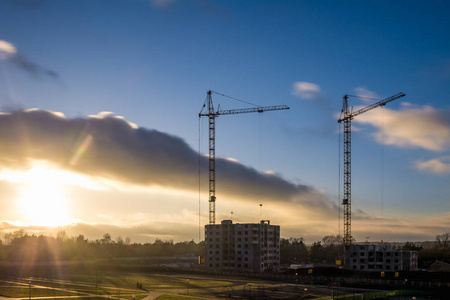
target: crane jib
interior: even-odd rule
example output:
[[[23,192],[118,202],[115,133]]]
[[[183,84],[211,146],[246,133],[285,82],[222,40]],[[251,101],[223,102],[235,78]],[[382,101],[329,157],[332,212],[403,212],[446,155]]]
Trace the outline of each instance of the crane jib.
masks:
[[[213,105],[212,96],[211,98],[212,91],[208,91],[206,100],[199,114],[199,117],[208,117],[209,143],[209,164],[208,162],[209,175],[209,224],[215,224],[215,212],[216,196],[215,183],[216,179],[215,174],[216,169],[215,164],[215,119],[220,115],[224,115],[246,113],[256,112],[261,113],[265,111],[284,110],[290,108],[285,105],[269,106],[265,107],[259,106],[241,109],[221,110],[219,106],[216,111]],[[207,103],[208,113],[203,113],[203,108],[205,108]],[[226,97],[239,100],[228,96],[227,96]],[[245,102],[240,100],[238,101]]]
[[[349,95],[344,95],[343,107],[341,113],[341,117],[338,121],[338,123],[344,122],[344,168],[344,197],[342,203],[344,207],[344,242],[346,246],[352,245],[351,224],[351,149],[351,120],[356,116],[378,107],[386,105],[386,104],[404,96],[404,93],[399,93],[390,97],[365,107],[356,111],[349,110],[348,97],[354,97]]]
[[[365,107],[353,112],[349,112],[348,107],[347,105],[343,110],[342,113],[344,113],[344,117],[343,117],[338,120],[338,124],[344,121],[353,119],[356,116],[373,109],[381,106],[385,106],[388,103],[405,96],[405,94],[401,92],[397,94],[387,98],[378,102]]]

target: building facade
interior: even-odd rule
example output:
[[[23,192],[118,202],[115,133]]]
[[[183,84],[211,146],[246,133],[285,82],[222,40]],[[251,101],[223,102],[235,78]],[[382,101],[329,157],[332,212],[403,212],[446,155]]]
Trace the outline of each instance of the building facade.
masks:
[[[270,225],[270,221],[264,220],[259,223],[253,223],[235,224],[230,220],[223,220],[221,224],[205,225],[205,247],[206,251],[205,258],[205,264],[208,269],[244,272],[254,272],[279,271],[280,267],[280,226],[276,225]]]
[[[392,272],[401,271],[413,271],[418,270],[418,251],[408,251],[392,250],[391,246],[387,245],[351,245],[346,247],[345,254],[345,268],[351,270],[374,271],[394,271]]]

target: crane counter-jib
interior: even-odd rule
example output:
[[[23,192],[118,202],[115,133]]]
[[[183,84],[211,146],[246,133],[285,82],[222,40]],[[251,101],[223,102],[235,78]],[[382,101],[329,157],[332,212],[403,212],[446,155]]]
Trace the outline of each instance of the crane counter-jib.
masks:
[[[344,126],[343,134],[344,140],[344,164],[343,168],[344,174],[344,195],[342,203],[344,207],[344,239],[345,245],[349,245],[352,243],[351,226],[351,120],[356,116],[378,107],[386,105],[386,104],[406,95],[403,93],[399,93],[390,97],[355,111],[349,110],[348,99],[350,97],[354,97],[356,96],[346,95],[343,98],[343,105],[340,118],[337,123],[343,122]]]
[[[226,115],[257,112],[260,113],[267,111],[282,110],[289,109],[289,107],[285,105],[269,106],[259,106],[255,105],[255,107],[239,109],[222,110],[218,109],[215,111],[211,95],[213,91],[208,91],[206,100],[199,114],[199,118],[202,117],[208,117],[209,139],[209,224],[215,224],[215,203],[216,201],[215,180],[215,119],[220,115]],[[204,108],[208,107],[208,113],[202,113]],[[213,92],[220,95],[225,96],[225,95]],[[228,97],[237,100],[235,98]],[[245,102],[240,100],[238,101]],[[245,103],[252,104],[247,102]]]

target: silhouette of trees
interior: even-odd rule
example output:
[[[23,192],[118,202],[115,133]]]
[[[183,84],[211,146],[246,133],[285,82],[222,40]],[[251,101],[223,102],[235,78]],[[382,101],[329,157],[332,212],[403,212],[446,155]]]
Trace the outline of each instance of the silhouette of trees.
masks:
[[[163,241],[157,238],[154,243],[149,243],[141,244],[131,243],[131,239],[128,237],[124,240],[119,236],[114,241],[109,233],[105,233],[102,238],[94,241],[90,241],[80,234],[76,237],[69,237],[65,231],[59,231],[55,237],[29,235],[23,230],[18,230],[4,235],[4,243],[0,243],[0,261],[16,261],[27,262],[50,261],[90,259],[109,258],[132,257],[152,257],[182,255],[189,253],[193,253],[197,256],[204,255],[204,242],[196,243],[194,241],[186,242],[173,243],[173,241]]]
[[[305,244],[303,238],[292,238],[287,239],[283,238],[280,239],[280,264],[304,264],[309,262],[309,254]]]
[[[59,231],[55,237],[39,235],[30,235],[22,229],[5,234],[3,239],[0,243],[0,261],[21,262],[58,261],[64,260],[109,259],[130,257],[143,259],[161,257],[180,256],[192,253],[196,256],[203,256],[205,252],[205,241],[196,244],[193,240],[175,243],[171,240],[165,241],[157,238],[153,243],[146,243],[142,244],[132,243],[129,237],[123,239],[120,235],[114,239],[109,233],[105,233],[102,238],[90,241],[83,235],[72,237],[68,236],[65,231]],[[342,236],[329,235],[307,247],[303,238],[280,238],[280,259],[282,265],[299,264],[326,264],[333,265],[336,258],[343,255],[344,246]],[[406,242],[400,249],[406,251],[419,251],[419,268],[426,268],[437,260],[450,263],[450,233],[436,234],[436,239],[428,245],[424,244],[419,246],[411,242]]]
[[[280,260],[281,264],[305,264],[309,263],[322,264],[334,264],[337,257],[343,254],[343,240],[341,236],[329,235],[331,236],[326,236],[320,241],[315,242],[308,248],[305,244],[303,238],[290,238],[288,239],[280,238]]]
[[[426,268],[436,261],[440,261],[450,263],[450,233],[440,234],[436,235],[435,241],[433,247],[427,247],[419,250],[419,267]]]
[[[333,236],[335,235],[331,235],[323,237],[322,241],[318,241],[313,243],[310,249],[310,258],[311,262],[318,264],[335,264],[335,261],[338,256],[342,256],[344,253],[344,247],[343,238],[339,235]]]
[[[401,248],[400,246],[400,250],[405,251],[420,251],[424,248],[421,246],[417,246],[411,242],[407,241]]]
[[[450,245],[450,233],[443,233],[445,234],[436,235],[436,239],[437,247],[440,248],[448,248]]]
[[[322,245],[321,241],[318,241],[313,243],[310,249],[310,258],[311,262],[316,263],[325,263],[326,259],[326,251]]]

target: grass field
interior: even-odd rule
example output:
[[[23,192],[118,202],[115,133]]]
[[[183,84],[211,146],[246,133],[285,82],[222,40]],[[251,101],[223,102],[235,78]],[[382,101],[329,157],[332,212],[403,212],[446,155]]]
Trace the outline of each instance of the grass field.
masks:
[[[304,290],[297,285],[272,282],[257,279],[241,278],[230,278],[212,275],[184,274],[173,272],[137,273],[109,272],[92,271],[94,272],[78,272],[60,273],[55,276],[0,277],[0,297],[23,299],[57,299],[61,300],[68,299],[82,299],[86,300],[97,299],[142,299],[150,295],[157,300],[176,299],[197,299],[201,298],[212,299],[235,297],[246,298],[267,298],[271,297],[278,298],[294,298],[307,296]],[[309,298],[319,299],[329,295],[329,290],[323,291],[308,292]]]
[[[147,268],[114,266],[113,268],[96,263],[88,265],[49,266],[24,269],[22,265],[6,269],[0,269],[0,298],[31,299],[57,299],[61,300],[78,299],[88,300],[105,299],[140,300],[144,298],[161,300],[180,299],[217,299],[230,298],[253,299],[330,299],[333,295],[342,297],[346,295],[360,295],[361,291],[345,289],[336,290],[321,286],[306,285],[269,281],[263,279],[234,276],[223,276],[211,274],[183,273],[183,271],[173,271],[156,270]],[[367,289],[361,293],[368,293]]]

